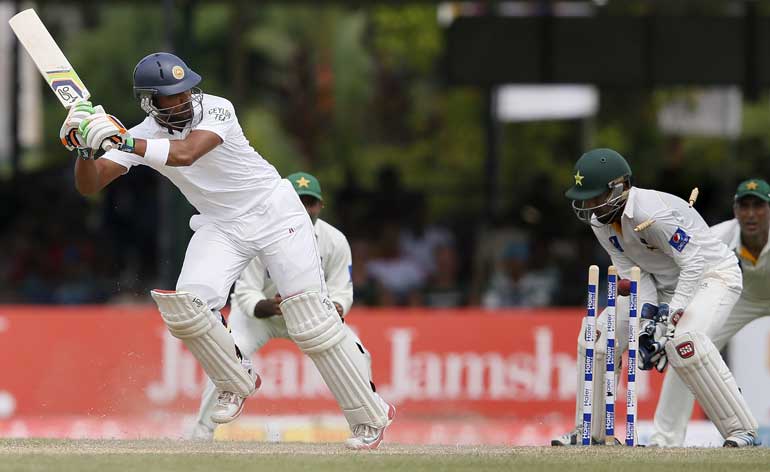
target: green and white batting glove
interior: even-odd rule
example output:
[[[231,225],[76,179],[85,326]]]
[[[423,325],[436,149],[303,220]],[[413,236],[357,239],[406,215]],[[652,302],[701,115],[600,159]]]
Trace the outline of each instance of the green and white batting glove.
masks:
[[[85,147],[95,150],[94,158],[97,158],[107,151],[112,149],[116,149],[127,152],[133,152],[134,148],[134,139],[130,135],[125,127],[115,116],[104,113],[96,113],[85,118],[81,123],[78,130],[85,141]]]
[[[79,147],[84,147],[84,143],[78,131],[78,129],[83,119],[97,112],[97,107],[93,107],[91,101],[79,101],[69,108],[68,114],[63,123],[60,130],[60,140],[67,150],[72,151]]]

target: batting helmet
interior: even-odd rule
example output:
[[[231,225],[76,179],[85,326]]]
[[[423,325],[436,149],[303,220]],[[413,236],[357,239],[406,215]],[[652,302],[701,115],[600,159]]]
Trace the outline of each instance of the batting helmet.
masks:
[[[139,99],[142,110],[155,119],[161,125],[172,129],[179,130],[193,126],[195,121],[202,119],[202,91],[196,86],[202,81],[201,76],[188,67],[182,59],[170,53],[158,52],[149,55],[140,60],[134,70],[134,78],[133,88],[135,96]],[[169,96],[182,93],[191,90],[190,100],[167,108],[158,108],[156,96]]]

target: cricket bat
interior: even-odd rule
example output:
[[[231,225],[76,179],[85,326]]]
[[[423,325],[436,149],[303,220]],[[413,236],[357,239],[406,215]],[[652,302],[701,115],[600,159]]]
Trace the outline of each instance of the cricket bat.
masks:
[[[38,16],[34,9],[27,9],[13,16],[8,22],[19,40],[62,105],[67,109],[79,100],[85,100],[90,97],[90,93],[49,32]]]

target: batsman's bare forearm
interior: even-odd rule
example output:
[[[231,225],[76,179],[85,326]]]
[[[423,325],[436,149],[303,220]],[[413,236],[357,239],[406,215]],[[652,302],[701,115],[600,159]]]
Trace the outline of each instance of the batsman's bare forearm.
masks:
[[[96,193],[100,190],[99,185],[99,170],[96,164],[96,161],[90,160],[77,159],[75,165],[75,186],[78,192],[82,195],[91,195]]]
[[[92,195],[97,193],[116,178],[125,173],[127,169],[121,165],[107,159],[89,160],[77,159],[75,165],[75,186],[78,192],[83,195]]]

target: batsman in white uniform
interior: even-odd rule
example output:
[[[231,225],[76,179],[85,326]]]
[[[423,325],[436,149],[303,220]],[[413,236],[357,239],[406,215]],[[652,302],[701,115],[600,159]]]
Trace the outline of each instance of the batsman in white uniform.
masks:
[[[231,302],[229,321],[233,337],[243,356],[250,357],[272,338],[290,338],[280,305],[282,299],[267,267],[259,257],[253,259],[236,282]],[[353,302],[353,286],[351,277],[352,259],[350,247],[344,235],[336,228],[319,218],[323,205],[323,200],[320,183],[313,175],[301,172],[287,176],[310,216],[314,229],[330,299],[343,322]],[[193,439],[212,439],[216,425],[210,418],[216,399],[216,390],[214,384],[209,382],[203,394],[197,422],[192,433]],[[360,351],[358,361],[362,363],[362,369],[369,371],[371,380],[371,356],[353,331],[344,323],[344,328],[350,337],[355,340]],[[388,409],[389,419],[393,418],[396,409],[381,400],[384,407]]]
[[[593,149],[582,156],[575,165],[574,184],[566,193],[579,219],[590,225],[622,277],[629,278],[631,267],[638,266],[642,273],[638,289],[639,303],[668,304],[671,316],[660,321],[653,344],[639,343],[640,364],[661,369],[669,363],[698,400],[725,440],[727,448],[757,445],[757,423],[713,341],[740,296],[742,281],[737,259],[724,243],[715,238],[701,216],[685,200],[666,193],[631,187],[631,170],[624,157],[610,149]],[[603,386],[606,345],[603,338],[606,316],[604,310],[597,320],[597,340],[595,354],[594,385]],[[594,388],[592,439],[604,444],[604,389]],[[628,328],[628,297],[617,297],[617,332],[626,333]],[[573,445],[582,434],[579,409],[576,416],[576,431],[553,440],[552,445]],[[620,334],[615,364],[620,365],[620,357],[627,348],[627,340]],[[581,375],[585,351],[583,335],[579,338],[578,369]],[[582,392],[583,379],[579,375],[578,392]]]
[[[750,179],[739,184],[734,199],[733,209],[735,218],[716,225],[711,228],[712,234],[727,245],[738,257],[743,275],[743,291],[725,323],[713,338],[714,344],[720,351],[736,333],[751,321],[764,316],[770,316],[770,247],[767,243],[770,230],[770,185],[762,179]],[[675,372],[668,372],[664,384],[655,414],[654,431],[651,437],[651,443],[663,447],[681,447],[684,443],[688,422],[691,416],[694,398],[685,385]]]
[[[311,221],[292,185],[252,148],[242,132],[233,105],[224,98],[202,93],[197,86],[202,78],[175,55],[155,52],[140,60],[134,71],[134,92],[147,118],[128,131],[117,118],[86,102],[72,106],[59,135],[64,145],[79,155],[75,167],[75,186],[81,194],[94,194],[136,165],[147,165],[171,180],[198,212],[189,222],[194,234],[189,243],[175,291],[155,290],[151,293],[171,334],[183,341],[217,388],[218,400],[210,419],[218,424],[234,420],[242,410],[244,400],[259,387],[259,379],[250,366],[249,358],[239,352],[218,310],[225,304],[230,288],[249,262],[257,256],[265,263],[283,299],[280,304],[289,336],[314,362],[343,411],[354,433],[346,443],[349,448],[366,449],[377,447],[388,423],[388,411],[370,385],[368,368],[361,361],[357,340],[347,331],[329,298]]]

